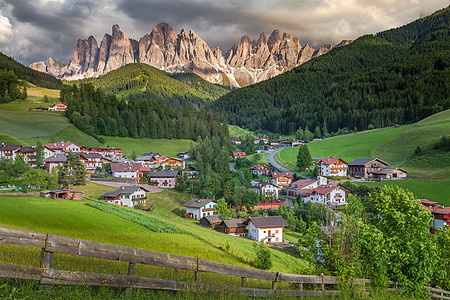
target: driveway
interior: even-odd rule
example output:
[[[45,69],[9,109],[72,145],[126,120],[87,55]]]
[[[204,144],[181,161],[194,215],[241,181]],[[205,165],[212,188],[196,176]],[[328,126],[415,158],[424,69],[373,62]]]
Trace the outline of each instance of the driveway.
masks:
[[[292,173],[292,171],[284,167],[275,160],[275,155],[282,150],[286,148],[287,147],[283,147],[271,152],[268,156],[268,161],[274,168],[275,169],[280,172],[287,172]]]

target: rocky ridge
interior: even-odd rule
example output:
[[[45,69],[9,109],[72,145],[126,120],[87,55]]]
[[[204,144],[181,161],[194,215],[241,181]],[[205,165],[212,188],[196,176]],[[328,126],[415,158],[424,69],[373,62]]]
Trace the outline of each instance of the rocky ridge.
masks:
[[[145,35],[138,41],[128,38],[120,29],[118,25],[112,25],[112,35],[105,34],[99,45],[93,35],[86,39],[77,41],[72,59],[66,64],[50,57],[47,64],[43,62],[35,62],[29,66],[33,69],[50,74],[61,79],[74,80],[99,76],[130,63],[139,62],[148,64],[156,68],[169,72],[193,72],[212,83],[241,87],[263,81],[280,74],[313,58],[321,55],[331,50],[332,46],[328,44],[315,49],[307,44],[302,48],[298,39],[287,33],[281,34],[278,30],[274,30],[268,38],[265,33],[261,33],[258,39],[253,41],[246,35],[242,37],[240,42],[234,45],[223,55],[219,48],[212,49],[193,31],[188,32],[184,29],[177,35],[173,29],[167,23],[159,23],[150,34]],[[351,41],[343,41],[335,47],[347,44]]]

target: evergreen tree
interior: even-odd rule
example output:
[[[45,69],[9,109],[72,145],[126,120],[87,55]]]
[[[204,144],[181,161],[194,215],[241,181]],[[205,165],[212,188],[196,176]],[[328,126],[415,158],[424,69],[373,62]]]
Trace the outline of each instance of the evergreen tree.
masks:
[[[36,165],[38,168],[42,168],[43,166],[44,152],[44,148],[41,142],[39,140],[36,145],[35,152]]]
[[[305,170],[306,168],[310,166],[312,159],[308,148],[307,145],[300,145],[297,157],[297,161],[296,163],[297,167],[301,170]]]
[[[322,137],[321,131],[319,126],[318,124],[315,128],[314,133],[314,137]]]

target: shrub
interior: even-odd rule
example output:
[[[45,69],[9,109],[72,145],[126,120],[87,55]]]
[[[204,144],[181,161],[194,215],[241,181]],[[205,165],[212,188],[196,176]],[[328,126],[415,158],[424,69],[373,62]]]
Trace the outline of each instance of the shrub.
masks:
[[[253,264],[256,268],[266,270],[271,268],[272,267],[272,263],[270,250],[266,244],[262,242],[260,243],[253,243],[254,247],[256,258],[253,262]]]

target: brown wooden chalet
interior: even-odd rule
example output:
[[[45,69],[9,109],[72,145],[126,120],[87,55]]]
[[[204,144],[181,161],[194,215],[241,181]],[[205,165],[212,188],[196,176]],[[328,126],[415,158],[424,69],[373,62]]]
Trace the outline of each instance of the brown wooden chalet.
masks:
[[[385,168],[389,164],[377,158],[359,158],[361,159],[356,159],[352,161],[348,164],[348,172],[350,176],[355,177],[359,177],[366,178],[374,175],[372,174]]]
[[[243,219],[235,219],[231,220],[223,220],[220,224],[216,226],[217,230],[223,233],[230,235],[245,237],[246,237],[247,233],[247,226],[244,222],[246,221]]]
[[[84,198],[84,192],[79,190],[67,189],[55,189],[57,190],[52,190],[44,191],[40,192],[40,196],[46,198],[58,199],[77,200],[83,200]]]
[[[204,227],[208,227],[211,228],[214,224],[214,228],[222,222],[222,217],[219,213],[218,215],[211,215],[205,216],[200,219],[200,225]]]

